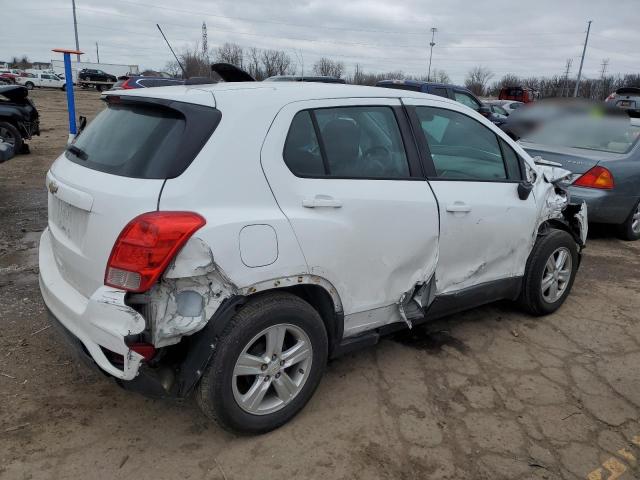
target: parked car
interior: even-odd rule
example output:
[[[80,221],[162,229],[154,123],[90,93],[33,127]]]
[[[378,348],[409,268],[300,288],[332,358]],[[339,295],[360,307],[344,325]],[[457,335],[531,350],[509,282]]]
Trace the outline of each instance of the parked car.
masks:
[[[78,77],[79,81],[96,82],[116,82],[117,80],[116,76],[107,73],[101,70],[95,69],[81,69],[78,73]]]
[[[471,108],[487,118],[495,124],[500,125],[505,122],[506,118],[505,116],[493,113],[490,107],[486,105],[471,92],[466,88],[454,85],[413,80],[385,80],[377,82],[376,86],[379,87],[406,90],[431,94],[455,100]]]
[[[490,100],[485,102],[485,104],[489,105],[494,113],[499,113],[507,116],[517,109],[525,105],[524,103],[516,101],[504,100]]]
[[[147,88],[165,86],[182,85],[186,82],[182,79],[166,78],[162,77],[140,76],[132,76],[122,76],[118,77],[117,81],[111,88],[111,90],[122,90],[142,88]]]
[[[457,102],[409,91],[342,85],[241,82],[205,86],[106,92],[104,109],[51,166],[46,182],[49,193],[49,223],[39,242],[40,289],[54,324],[60,325],[81,353],[128,389],[158,396],[184,397],[193,391],[204,413],[228,429],[248,433],[266,432],[285,423],[303,408],[320,382],[328,358],[377,342],[382,334],[500,299],[518,299],[526,311],[538,316],[558,310],[571,290],[586,236],[586,207],[571,203],[557,182],[570,172],[534,164],[529,154],[483,117]]]
[[[16,84],[22,85],[31,90],[36,87],[45,88],[56,88],[64,90],[66,89],[66,85],[65,81],[54,74],[48,73],[28,73],[23,76],[16,78]]]
[[[640,87],[623,87],[618,89],[607,97],[605,101],[613,105],[626,111],[631,116],[636,117],[640,117]]]
[[[539,92],[530,88],[526,87],[518,86],[510,86],[501,88],[498,98],[500,100],[508,100],[520,102],[525,103],[530,103],[535,101],[540,98]]]
[[[11,70],[6,69],[4,70],[0,70],[0,84],[15,84],[15,80],[19,77],[19,75],[11,72]]]
[[[345,84],[346,82],[344,79],[335,77],[327,76],[309,76],[287,75],[279,75],[266,78],[264,81],[277,81],[300,82],[311,82],[328,83]]]
[[[39,114],[34,104],[28,97],[28,91],[26,87],[17,85],[8,85],[6,86],[0,86],[0,142],[8,143],[12,145],[15,154],[21,153],[26,150],[25,141],[31,139],[33,135],[40,135],[39,124]]]
[[[591,116],[577,115],[566,117],[550,122],[534,133],[520,141],[521,145],[531,156],[540,156],[546,160],[556,162],[573,173],[569,190],[571,197],[579,201],[585,201],[588,205],[590,221],[615,225],[624,240],[640,240],[640,141],[640,121],[623,116]]]

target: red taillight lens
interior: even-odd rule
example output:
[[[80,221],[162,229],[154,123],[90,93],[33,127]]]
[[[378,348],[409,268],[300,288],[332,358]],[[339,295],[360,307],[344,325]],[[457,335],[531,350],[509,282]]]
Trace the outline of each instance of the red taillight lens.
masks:
[[[105,274],[105,284],[132,292],[142,292],[148,290],[157,280],[164,271],[169,263],[195,231],[202,227],[206,222],[200,215],[190,212],[149,212],[136,217],[123,229],[115,243],[108,262]]]
[[[128,83],[132,80],[130,79],[128,79],[124,81],[120,87],[123,89],[133,89],[136,87],[134,87]]]
[[[609,170],[600,166],[595,166],[580,177],[572,185],[584,187],[602,189],[614,189],[614,181],[613,176]]]
[[[128,346],[133,351],[139,354],[143,357],[145,361],[151,360],[155,355],[156,351],[155,347],[151,344],[145,343],[134,343]]]

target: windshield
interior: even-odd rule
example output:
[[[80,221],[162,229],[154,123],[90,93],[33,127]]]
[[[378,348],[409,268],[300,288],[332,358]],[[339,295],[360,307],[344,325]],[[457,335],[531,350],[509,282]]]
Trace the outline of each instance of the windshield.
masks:
[[[615,153],[628,153],[638,141],[640,134],[640,126],[632,125],[627,117],[598,117],[582,115],[564,117],[549,122],[529,136],[523,139],[523,141],[548,145],[562,146]]]

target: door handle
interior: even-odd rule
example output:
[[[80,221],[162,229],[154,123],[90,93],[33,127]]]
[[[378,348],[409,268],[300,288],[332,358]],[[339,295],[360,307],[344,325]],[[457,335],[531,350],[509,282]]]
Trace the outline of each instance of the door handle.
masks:
[[[457,201],[452,204],[448,204],[446,208],[447,212],[459,213],[463,213],[470,212],[471,210],[471,206],[462,202]]]
[[[342,202],[330,196],[326,195],[317,195],[312,198],[304,198],[302,202],[303,207],[308,208],[318,208],[322,207],[331,208],[342,208]]]

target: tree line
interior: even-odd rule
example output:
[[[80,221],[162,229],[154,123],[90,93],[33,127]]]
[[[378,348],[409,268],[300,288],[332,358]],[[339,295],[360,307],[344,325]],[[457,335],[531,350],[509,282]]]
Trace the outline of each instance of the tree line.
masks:
[[[211,76],[209,64],[213,62],[223,62],[232,64],[250,73],[257,81],[276,75],[319,75],[343,78],[349,83],[360,85],[374,85],[380,80],[407,79],[445,83],[451,83],[450,75],[444,70],[435,68],[430,75],[408,75],[400,71],[376,72],[366,72],[359,64],[355,65],[353,71],[348,72],[343,62],[326,57],[322,57],[311,65],[305,65],[303,56],[296,53],[295,57],[282,50],[262,49],[254,47],[246,48],[233,43],[226,43],[214,49],[205,56],[199,51],[197,42],[193,48],[186,48],[179,55],[188,76]],[[572,96],[575,86],[576,78],[568,78],[563,75],[522,77],[514,74],[507,74],[498,79],[490,69],[484,66],[475,66],[468,71],[463,84],[477,96],[497,97],[502,87],[519,86],[530,88],[539,92],[541,98],[553,97]],[[640,74],[618,74],[595,78],[581,78],[578,95],[583,98],[602,100],[619,87],[634,86],[640,87]],[[167,64],[167,70],[176,75],[181,73],[175,61]]]

